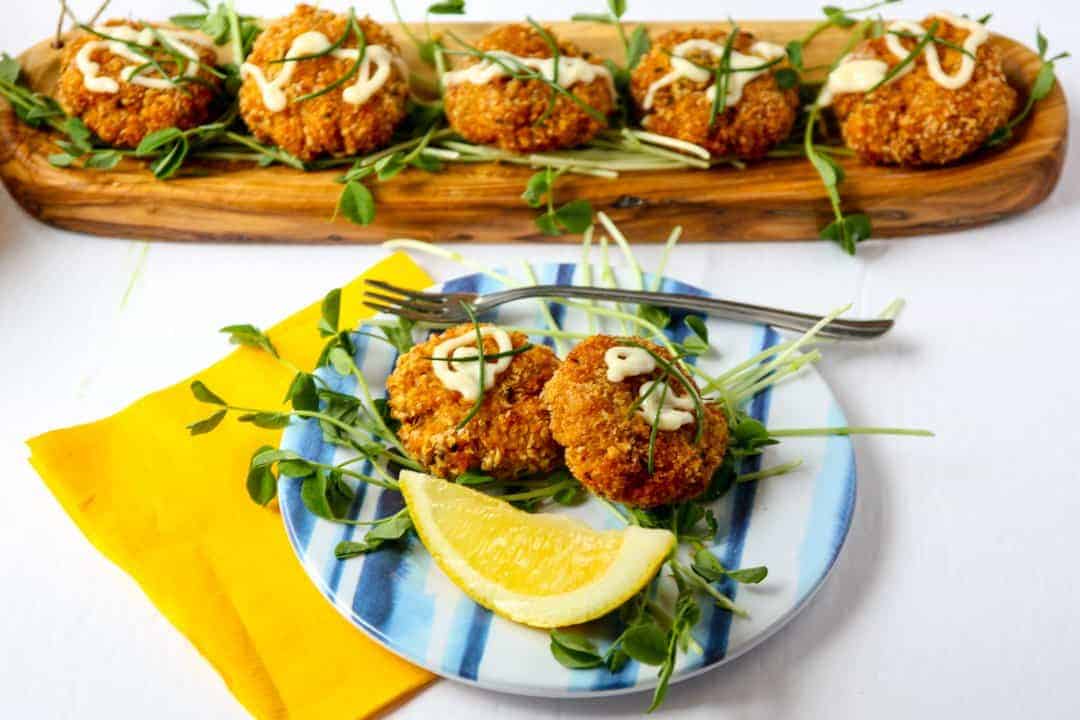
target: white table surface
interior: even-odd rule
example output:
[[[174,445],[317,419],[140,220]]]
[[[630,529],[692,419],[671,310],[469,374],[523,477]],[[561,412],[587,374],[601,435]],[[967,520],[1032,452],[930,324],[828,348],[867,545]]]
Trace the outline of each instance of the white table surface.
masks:
[[[823,243],[686,245],[675,254],[671,274],[739,299],[822,312],[852,300],[856,314],[875,312],[897,295],[910,302],[895,333],[876,345],[830,348],[821,366],[854,423],[926,426],[938,431],[937,439],[863,438],[856,440],[860,487],[854,526],[834,574],[811,606],[783,632],[744,658],[672,689],[666,708],[670,715],[709,718],[909,718],[923,716],[1066,718],[1080,716],[1080,583],[1074,562],[1080,543],[1080,495],[1076,312],[1080,299],[1080,164],[1074,144],[1060,186],[1046,203],[1023,217],[965,233],[865,244],[856,260]],[[227,350],[215,329],[230,322],[272,323],[384,256],[378,247],[256,247],[141,243],[76,235],[39,225],[0,192],[0,458],[4,511],[0,520],[0,703],[2,717],[242,718],[246,714],[211,668],[148,602],[134,582],[88,544],[28,465],[24,440],[44,430],[96,419],[211,363]],[[634,716],[646,705],[643,695],[590,701],[543,701],[499,695],[443,681],[398,709],[400,717]],[[1072,2],[995,3],[954,9],[995,13],[995,28],[1027,41],[1040,20],[1056,49],[1080,50],[1080,12]],[[726,6],[691,0],[639,3],[632,4],[634,17],[804,17],[816,10],[814,2],[732,2]],[[50,32],[55,2],[5,2],[0,48],[14,51]],[[528,11],[553,20],[593,6],[562,0],[533,4],[469,0],[471,18],[512,19]],[[472,255],[492,261],[575,258],[572,248],[520,245],[471,247]],[[117,10],[154,18],[178,11],[181,0],[117,0]],[[1076,62],[1060,68],[1070,98],[1080,98]],[[909,2],[905,13],[916,18],[935,3]],[[423,261],[436,277],[449,277],[454,267]],[[262,2],[264,15],[288,8],[287,0]],[[639,251],[645,263],[655,263],[659,253],[652,247]],[[73,0],[84,15],[97,0]]]

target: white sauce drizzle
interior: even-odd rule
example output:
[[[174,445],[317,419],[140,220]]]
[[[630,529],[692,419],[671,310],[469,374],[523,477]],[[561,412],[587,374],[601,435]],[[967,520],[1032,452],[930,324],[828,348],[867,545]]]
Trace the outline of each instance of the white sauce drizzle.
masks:
[[[671,71],[651,84],[642,103],[645,110],[651,109],[658,91],[684,78],[696,83],[710,82],[714,74],[684,58],[691,53],[707,53],[717,60],[724,55],[724,45],[705,39],[690,39],[675,46],[671,52]],[[783,48],[772,43],[757,40],[752,47],[750,56],[732,49],[729,56],[729,65],[732,70],[741,70],[758,67],[787,53]],[[768,72],[768,67],[742,72],[733,72],[728,76],[727,91],[724,107],[732,107],[740,101],[746,85],[759,76]],[[716,97],[715,83],[706,89],[706,97],[711,101]]]
[[[117,39],[113,40],[101,39],[85,43],[76,55],[75,63],[83,78],[83,85],[89,92],[114,94],[120,89],[118,79],[100,75],[101,66],[91,58],[94,52],[104,49],[136,64],[123,67],[119,75],[119,80],[153,89],[171,89],[175,86],[168,79],[157,77],[146,77],[136,72],[147,60],[127,46],[123,41],[145,46],[152,46],[159,43],[153,27],[139,30],[126,25],[96,26],[94,31]],[[210,37],[198,32],[156,28],[156,33],[163,37],[170,47],[189,60],[181,76],[192,77],[198,75],[200,55],[193,45],[211,49],[215,52],[217,65],[225,64],[231,60],[231,50],[225,46],[217,46]]]
[[[930,77],[940,86],[954,90],[966,85],[972,78],[976,62],[974,57],[980,46],[989,39],[990,33],[981,23],[946,12],[938,12],[930,16],[944,20],[951,25],[967,30],[968,34],[962,46],[966,53],[962,55],[959,69],[952,76],[943,70],[938,50],[934,42],[927,43],[922,50]],[[847,55],[829,76],[816,104],[821,107],[831,104],[837,94],[856,92],[865,92],[879,83],[888,73],[888,65],[882,60],[858,58]],[[899,20],[888,24],[885,39],[888,50],[898,59],[904,59],[910,52],[893,32],[921,35],[927,31],[924,27],[912,21]],[[893,79],[901,77],[915,68],[913,63],[903,68]]]
[[[479,356],[475,332],[470,331],[442,342],[433,350],[433,368],[436,376],[447,389],[457,391],[465,400],[474,401],[480,396],[479,371],[477,361],[454,363],[445,360],[460,360]],[[498,375],[509,367],[513,357],[507,356],[491,361],[485,361],[484,381],[484,391],[489,390],[494,384]],[[488,326],[481,328],[481,336],[494,338],[499,353],[505,353],[513,350],[512,341],[508,333],[500,328]]]
[[[487,54],[502,61],[502,63],[486,58],[479,62],[458,70],[448,71],[443,76],[443,82],[446,87],[459,84],[483,85],[510,74],[506,68],[515,69],[519,65],[537,71],[549,82],[555,82],[556,58],[535,58],[518,56],[502,51],[492,51]],[[558,85],[567,89],[577,83],[591,83],[598,79],[603,80],[614,98],[615,92],[612,76],[606,67],[592,63],[583,58],[560,55],[558,59]]]
[[[637,411],[649,424],[662,431],[673,431],[683,426],[694,422],[694,416],[695,402],[688,396],[678,396],[669,385],[666,392],[663,387],[652,389],[660,380],[645,382],[639,390],[639,396],[643,398],[640,406]]]
[[[364,56],[357,71],[355,82],[345,87],[341,94],[345,103],[359,106],[365,103],[389,80],[392,67],[397,66],[406,78],[408,73],[403,60],[381,45],[367,45]],[[244,63],[241,67],[241,76],[253,78],[259,88],[265,107],[272,112],[280,112],[288,105],[288,99],[284,89],[292,79],[297,62],[280,63],[280,69],[272,80],[268,79],[262,68],[250,63]],[[295,58],[325,52],[332,44],[325,34],[317,31],[310,31],[295,37],[284,58]],[[330,53],[333,57],[355,62],[359,55],[359,48],[339,48]]]
[[[604,358],[607,369],[607,380],[611,382],[621,382],[627,377],[650,373],[656,369],[656,361],[644,348],[631,346],[614,346],[605,352]]]

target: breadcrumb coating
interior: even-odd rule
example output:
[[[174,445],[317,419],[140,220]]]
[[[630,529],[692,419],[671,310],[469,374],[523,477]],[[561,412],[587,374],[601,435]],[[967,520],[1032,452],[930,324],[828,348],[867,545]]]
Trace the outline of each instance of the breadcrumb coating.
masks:
[[[300,103],[292,102],[297,98],[324,88],[348,73],[356,61],[326,56],[297,62],[291,81],[284,90],[290,104],[278,112],[271,112],[265,106],[261,91],[253,77],[246,75],[239,92],[239,106],[244,121],[254,136],[262,142],[272,143],[307,162],[323,155],[351,155],[371,152],[388,144],[396,128],[406,117],[406,105],[409,93],[407,79],[396,66],[392,68],[390,79],[362,105],[347,104],[342,97],[343,86]],[[270,62],[285,57],[297,36],[310,31],[322,32],[332,43],[346,31],[347,16],[301,4],[288,16],[270,23],[257,39],[246,62],[258,66],[270,81],[283,66]],[[379,45],[398,55],[399,49],[392,37],[382,25],[365,17],[357,20],[369,45]],[[351,35],[342,47],[355,49],[358,45],[355,35]]]
[[[398,434],[407,451],[432,473],[451,480],[467,470],[481,471],[500,479],[510,479],[526,475],[553,471],[562,467],[563,453],[552,437],[549,414],[540,401],[541,390],[556,371],[560,361],[548,347],[536,346],[513,357],[507,369],[498,375],[493,386],[485,392],[481,409],[462,429],[456,428],[475,404],[456,391],[446,388],[434,373],[432,357],[437,346],[445,340],[475,331],[473,325],[467,324],[449,329],[416,346],[399,358],[387,381],[390,415],[401,423]],[[509,333],[515,349],[525,345],[529,339],[522,333]],[[494,340],[486,337],[485,353],[498,352]]]
[[[644,109],[644,102],[650,86],[672,70],[670,53],[676,46],[690,39],[704,39],[720,44],[726,43],[727,33],[719,30],[671,30],[659,37],[631,75],[631,93],[647,130],[700,145],[715,155],[749,159],[760,158],[789,135],[796,120],[798,97],[795,89],[780,89],[771,70],[748,82],[738,103],[717,113],[713,127],[709,126],[712,102],[705,94],[713,80],[701,84],[685,77],[655,92],[651,109]],[[734,50],[750,55],[754,36],[741,31],[733,43]],[[707,53],[690,53],[688,59],[706,66],[714,66],[718,61]]]
[[[92,92],[85,87],[83,73],[77,68],[76,57],[85,44],[102,40],[91,33],[82,32],[65,46],[62,58],[56,99],[67,114],[78,117],[106,144],[122,148],[135,148],[148,134],[171,127],[187,129],[209,122],[220,81],[205,69],[199,69],[198,78],[210,86],[187,81],[177,88],[156,89],[120,80],[117,93]],[[123,68],[133,65],[131,60],[115,54],[105,47],[91,52],[91,59],[100,65],[99,75],[118,79]],[[216,61],[214,51],[194,44],[202,63],[212,67]],[[146,28],[143,24],[121,20],[112,20],[105,24],[109,27],[127,26],[140,30]],[[163,54],[158,58],[166,71],[174,75],[179,73],[169,57]]]
[[[630,342],[645,346],[670,361],[671,355],[660,347],[642,340],[597,335],[582,342],[570,352],[543,392],[542,399],[551,416],[552,434],[564,446],[567,468],[589,489],[605,498],[637,507],[652,507],[686,500],[702,495],[721,463],[727,447],[728,429],[724,414],[714,405],[706,404],[702,439],[695,445],[696,421],[673,431],[659,431],[656,436],[653,473],[648,473],[648,450],[651,425],[632,408],[642,384],[662,375],[661,369],[614,383],[608,380],[604,356],[607,349]],[[678,382],[673,379],[670,384],[674,392],[686,394]]]
[[[522,80],[502,76],[482,85],[463,83],[449,86],[444,93],[444,107],[449,124],[460,136],[473,143],[495,145],[505,150],[525,153],[562,149],[577,146],[590,140],[606,126],[565,95],[558,95],[553,110],[546,116],[553,88],[541,80]],[[535,28],[515,24],[497,27],[479,40],[475,46],[486,52],[501,50],[520,57],[551,58],[553,53]],[[615,99],[606,80],[597,79],[590,83],[578,82],[568,89],[583,102],[605,116],[613,111]],[[583,57],[593,63],[587,54],[583,55],[573,44],[556,39],[561,54],[567,57]],[[471,57],[456,67],[461,68],[481,61]]]
[[[979,150],[995,130],[1004,125],[1017,110],[1017,92],[1009,84],[1003,69],[1002,55],[998,48],[987,42],[978,48],[973,77],[966,85],[954,90],[942,87],[929,75],[924,54],[920,52],[912,71],[868,94],[851,93],[838,95],[834,102],[844,141],[866,162],[884,165],[933,166],[951,163]],[[863,42],[854,52],[855,56],[881,59],[893,67],[901,61],[887,49],[884,37]],[[937,36],[961,46],[970,32],[938,18],[927,18],[920,23],[928,29],[934,21],[940,22]],[[937,48],[944,72],[954,74],[964,56],[957,50],[938,44]],[[909,51],[917,41],[913,39],[901,39]]]

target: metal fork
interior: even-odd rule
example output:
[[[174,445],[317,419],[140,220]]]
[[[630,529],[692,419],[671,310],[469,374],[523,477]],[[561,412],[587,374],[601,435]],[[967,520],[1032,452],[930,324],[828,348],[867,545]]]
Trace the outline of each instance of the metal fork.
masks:
[[[444,293],[420,292],[369,279],[367,284],[384,292],[365,289],[364,305],[376,310],[413,320],[441,324],[456,324],[470,321],[461,303],[468,303],[477,315],[499,306],[523,299],[548,298],[572,298],[633,303],[688,310],[730,320],[763,324],[794,331],[807,331],[823,320],[822,316],[686,294],[653,292],[576,286],[540,285],[521,287],[482,295],[474,293]],[[837,318],[832,320],[817,334],[821,337],[839,339],[873,339],[882,336],[894,326],[892,318],[854,320]]]

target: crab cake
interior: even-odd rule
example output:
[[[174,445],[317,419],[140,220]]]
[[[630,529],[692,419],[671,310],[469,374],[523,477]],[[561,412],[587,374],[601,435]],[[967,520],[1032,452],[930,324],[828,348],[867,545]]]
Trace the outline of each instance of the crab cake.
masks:
[[[349,24],[346,16],[300,4],[291,15],[270,23],[256,41],[242,69],[243,81],[239,95],[239,106],[244,122],[258,140],[274,144],[306,162],[323,155],[350,155],[368,153],[386,145],[405,116],[408,93],[407,71],[392,36],[379,24],[367,18],[356,19],[366,41],[365,55],[355,75],[341,83],[356,64],[359,43],[354,31],[337,50],[329,47],[341,38]],[[277,62],[288,56],[299,57],[322,54],[322,56],[285,63]],[[317,97],[303,97],[321,91],[336,82],[340,83]]]
[[[551,414],[551,429],[556,440],[564,446],[567,467],[585,486],[603,497],[637,507],[651,507],[687,500],[703,494],[721,463],[727,447],[728,429],[724,415],[715,405],[705,404],[701,439],[695,444],[697,423],[684,387],[676,379],[669,380],[669,392],[676,404],[686,408],[689,422],[669,430],[662,423],[656,434],[653,473],[647,469],[651,424],[637,404],[644,384],[658,379],[664,371],[654,361],[633,369],[641,374],[611,374],[606,355],[643,346],[670,362],[670,353],[639,338],[621,338],[599,335],[583,341],[571,351],[544,390],[542,400]],[[659,402],[658,390],[651,395]],[[652,359],[645,353],[643,360]]]
[[[525,153],[569,148],[587,142],[606,126],[605,117],[614,110],[615,94],[611,73],[601,63],[583,54],[572,44],[557,40],[560,54],[559,83],[594,111],[592,115],[570,97],[560,93],[551,106],[552,87],[540,79],[517,79],[510,77],[500,65],[488,59],[470,58],[460,67],[444,75],[444,107],[450,126],[461,136],[473,143],[496,145],[505,150]],[[477,49],[502,56],[504,65],[523,64],[552,78],[552,50],[539,32],[530,26],[516,24],[498,27],[476,42]]]
[[[944,87],[933,78],[928,67],[926,50],[918,55],[912,70],[870,93],[839,93],[833,102],[844,140],[865,162],[887,165],[932,166],[951,163],[980,149],[995,130],[1006,124],[1017,109],[1018,94],[1010,85],[1003,70],[1002,54],[997,47],[985,42],[976,49],[974,70],[969,81],[955,89]],[[922,20],[921,27],[929,29],[934,21],[940,22],[936,35],[953,44],[962,46],[972,32],[980,31],[964,19],[935,16]],[[889,50],[886,37],[866,41],[851,54],[853,59],[878,59],[894,68],[903,59]],[[965,56],[959,50],[933,43],[943,71],[950,76],[958,73]],[[896,38],[909,52],[917,41],[912,38]]]
[[[481,409],[462,428],[457,428],[474,406],[474,400],[443,382],[471,380],[474,393],[479,371],[475,362],[448,363],[430,358],[474,354],[476,350],[474,325],[456,326],[421,343],[399,358],[387,382],[390,414],[401,423],[397,433],[408,452],[435,475],[451,479],[469,470],[480,471],[502,479],[553,471],[562,466],[562,450],[552,437],[549,414],[540,401],[540,392],[560,363],[552,350],[539,345],[513,356],[488,361],[486,379],[492,385],[484,391]],[[494,354],[526,345],[529,339],[523,333],[505,331],[483,324],[485,354]],[[439,377],[444,369],[454,377],[446,381]],[[505,367],[492,371],[496,362]]]
[[[631,74],[631,92],[643,126],[649,131],[697,144],[709,150],[713,155],[751,159],[761,157],[789,135],[796,119],[798,98],[795,88],[781,89],[773,72],[773,67],[760,67],[783,57],[784,49],[769,43],[755,41],[752,35],[741,31],[732,42],[730,67],[749,70],[728,74],[727,104],[721,104],[711,128],[710,121],[715,90],[713,73],[705,69],[719,65],[728,34],[718,30],[676,30],[662,34]]]
[[[62,56],[57,98],[65,112],[80,119],[104,142],[114,147],[135,148],[149,133],[172,127],[188,129],[210,121],[220,86],[220,80],[206,68],[217,64],[217,52],[210,38],[200,33],[163,28],[155,29],[140,23],[115,20],[95,29],[116,39],[112,41],[85,31],[66,45]],[[135,54],[120,39],[161,50],[152,54],[163,70],[174,78],[174,84],[147,66],[147,60]],[[175,57],[161,48],[154,31],[166,36],[170,45],[197,58],[203,67],[193,62],[178,63]],[[128,76],[137,68],[142,70],[137,74]]]

